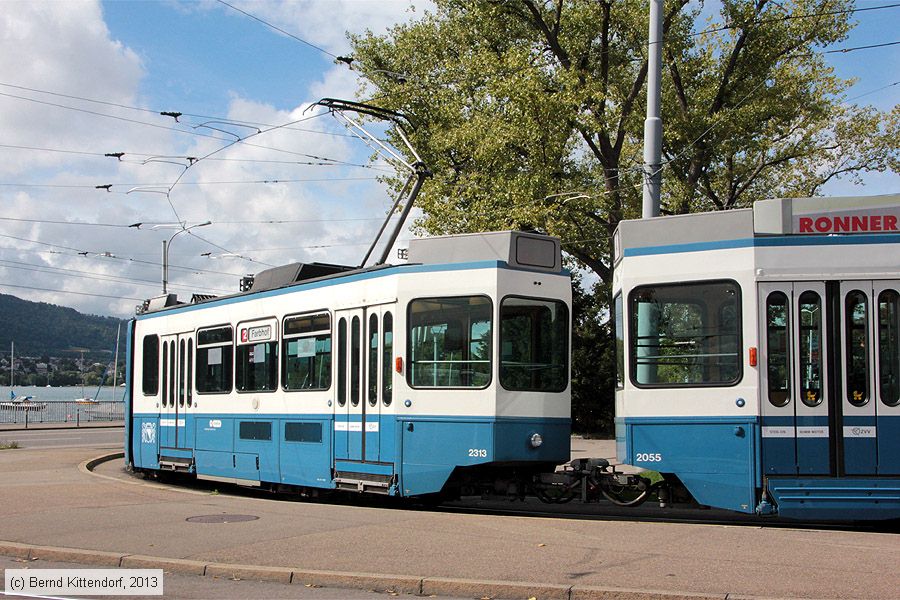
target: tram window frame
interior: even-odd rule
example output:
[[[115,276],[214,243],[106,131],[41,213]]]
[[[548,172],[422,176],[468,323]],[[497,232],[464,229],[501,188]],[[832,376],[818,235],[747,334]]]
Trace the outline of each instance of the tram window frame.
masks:
[[[168,406],[168,389],[169,381],[168,370],[169,366],[168,351],[168,341],[164,340],[162,344],[162,355],[161,353],[162,362],[161,387],[162,387],[161,400],[161,404],[164,408]]]
[[[894,289],[884,289],[878,292],[877,305],[877,329],[878,345],[877,362],[878,368],[877,381],[880,401],[886,406],[895,407],[900,405],[900,293]],[[893,299],[884,300],[885,295],[893,295]],[[891,379],[886,385],[885,378]],[[886,388],[891,396],[886,396]],[[888,318],[884,319],[886,311]]]
[[[262,393],[272,393],[279,390],[279,365],[280,361],[279,342],[279,324],[277,318],[272,316],[236,323],[235,331],[240,332],[243,328],[249,330],[255,327],[271,327],[271,339],[259,341],[241,341],[235,340],[234,363],[234,389],[239,394]],[[262,370],[266,376],[261,384],[255,383],[257,376],[250,377],[251,372],[256,373],[256,365],[262,363],[266,366]],[[263,361],[256,360],[258,351],[260,346],[265,347],[266,353]],[[242,387],[245,385],[254,385],[254,387]],[[251,349],[253,359],[250,363]],[[268,387],[257,387],[264,384]]]
[[[499,364],[500,384],[505,390],[544,393],[563,393],[569,386],[569,349],[570,311],[565,302],[558,299],[517,295],[506,295],[499,302],[499,343],[500,351],[498,357]],[[551,355],[557,357],[562,356],[563,360],[561,365],[551,362],[544,365],[562,372],[562,388],[558,385],[545,387],[527,386],[515,386],[511,379],[515,377],[516,366],[509,365],[510,361],[504,361],[504,349],[507,343],[513,343],[506,334],[509,328],[504,328],[504,309],[510,306],[505,304],[510,300],[528,301],[535,302],[530,307],[539,307],[539,303],[552,304],[561,307],[562,325],[562,345],[561,352],[556,352],[560,348],[553,348],[551,340],[550,347]],[[541,350],[540,346],[532,343],[536,339],[543,339],[547,336],[534,335],[533,331],[529,343],[531,353]],[[532,314],[529,318],[529,326],[534,325],[534,319]],[[518,308],[528,308],[528,304],[521,304]],[[529,366],[534,366],[540,363],[532,362]],[[551,329],[554,325],[554,321],[550,320]],[[555,326],[560,327],[557,322]]]
[[[282,320],[282,351],[281,364],[282,374],[281,388],[287,392],[327,391],[331,389],[333,378],[333,369],[334,355],[332,327],[333,323],[331,313],[325,309],[287,315]],[[291,383],[289,376],[290,366],[288,362],[291,357],[288,352],[289,344],[298,340],[310,338],[314,340],[315,356],[297,358],[313,358],[313,364],[312,369],[317,373],[310,382],[317,385],[314,387],[290,387]],[[313,325],[316,318],[326,317],[327,321],[327,327],[311,329],[297,333],[288,333],[289,322],[305,319],[311,319]],[[318,349],[320,342],[327,347],[327,352],[318,353]],[[322,385],[324,378],[324,388]],[[319,365],[320,361],[324,364]]]
[[[191,408],[193,401],[193,349],[194,349],[192,337],[188,339],[187,373],[187,406]]]
[[[234,384],[234,327],[230,324],[219,324],[213,326],[198,328],[195,333],[197,341],[196,346],[194,371],[193,376],[198,395],[218,395],[232,393]],[[222,364],[223,374],[216,379],[226,387],[211,389],[207,388],[207,383],[210,379],[205,377],[201,379],[200,369],[209,366],[208,359],[209,351],[220,347],[221,351],[218,364]],[[202,339],[204,333],[228,329],[228,339],[212,340],[205,343]]]
[[[174,339],[169,342],[169,375],[170,379],[169,386],[169,407],[175,407],[177,399],[176,396],[176,382],[177,384],[176,376],[176,343]]]
[[[340,317],[337,326],[337,349],[338,359],[333,362],[334,368],[337,372],[337,402],[340,407],[344,407],[347,402],[347,383],[346,379],[347,371],[347,319],[344,317]]]
[[[777,290],[768,293],[765,300],[765,328],[766,344],[765,369],[767,386],[766,393],[768,401],[774,406],[781,408],[790,404],[792,397],[793,370],[792,341],[791,297],[783,291]],[[783,310],[783,316],[784,320],[782,324],[773,325],[771,307],[780,306]],[[783,347],[772,348],[776,343],[776,334],[780,335]],[[779,369],[783,369],[783,374],[779,376],[773,376],[773,370],[776,374]],[[784,387],[776,387],[775,383],[784,384]],[[780,302],[776,303],[772,300],[777,298]],[[772,359],[776,357],[782,357],[777,361]]]
[[[631,383],[636,387],[644,389],[665,389],[734,387],[740,384],[744,375],[744,367],[742,357],[743,340],[742,289],[739,283],[732,279],[714,279],[679,282],[649,284],[637,286],[630,290],[627,305],[626,324],[628,340],[628,361]],[[725,308],[733,305],[734,313],[729,319],[735,324],[733,333],[716,333],[717,337],[733,336],[733,364],[727,365],[721,364],[716,367],[721,370],[734,368],[734,378],[728,379],[676,382],[645,383],[638,380],[636,343],[640,340],[637,333],[637,314],[635,310],[636,299],[640,293],[651,290],[675,290],[682,289],[684,298],[679,304],[692,304],[706,307],[705,302],[690,296],[690,289],[716,285],[728,286],[726,291],[733,294],[733,303],[709,308],[714,316],[721,321],[725,321]],[[701,363],[700,368],[708,368]],[[704,338],[713,337],[705,334]]]
[[[406,377],[408,385],[414,389],[469,390],[485,390],[493,383],[494,351],[494,302],[489,296],[482,294],[442,296],[421,297],[410,300],[407,306],[406,344],[407,360]],[[465,335],[465,341],[460,336],[460,348],[466,350],[464,355],[470,355],[472,344],[487,340],[488,345],[487,360],[474,360],[459,361],[463,363],[486,363],[487,367],[484,373],[469,373],[468,378],[472,381],[476,380],[476,375],[488,376],[482,385],[423,385],[414,383],[414,377],[417,362],[414,358],[413,345],[415,337],[413,331],[417,325],[413,310],[416,303],[435,302],[466,299],[481,299],[486,300],[487,313],[490,317],[487,321],[487,330],[480,340],[472,341],[473,324],[485,322],[468,320],[468,330]],[[447,312],[445,311],[431,311],[435,312]],[[429,326],[435,326],[436,322]]]
[[[845,294],[843,300],[845,333],[844,338],[844,349],[845,359],[844,364],[845,398],[848,403],[855,407],[861,407],[868,404],[872,396],[870,385],[871,366],[870,361],[871,338],[869,330],[871,321],[870,306],[870,295],[861,289],[852,289]],[[858,378],[863,384],[862,394],[859,398],[855,397],[858,390],[851,390],[851,374],[854,370],[853,363],[860,358],[858,348],[862,348],[863,378]],[[861,306],[865,309],[862,326],[853,326],[853,315],[850,309],[851,299],[855,294],[862,298]],[[858,344],[859,339],[854,335],[852,330],[858,330],[863,334],[862,345]]]
[[[351,406],[355,408],[360,405],[362,390],[361,371],[363,367],[361,352],[363,339],[363,324],[360,315],[352,315],[350,322],[350,398]]]
[[[178,359],[179,369],[178,374],[177,397],[179,407],[184,407],[186,398],[186,380],[189,376],[186,370],[186,340],[182,338],[179,342],[178,353]]]
[[[621,291],[613,297],[613,303],[615,356],[616,360],[615,387],[616,391],[625,389],[625,367],[626,363],[625,356],[626,352],[625,343],[625,324],[624,301],[623,294]]]
[[[809,407],[819,406],[824,400],[825,380],[825,368],[823,348],[825,341],[825,304],[822,296],[817,291],[808,289],[802,291],[797,298],[798,363],[799,369],[799,390],[800,400]],[[816,324],[805,324],[803,307],[814,303],[817,307]],[[806,385],[815,380],[806,375],[818,370],[818,389]],[[817,347],[814,352],[809,335],[818,333]],[[815,302],[804,302],[804,298],[815,297]]]
[[[379,323],[380,319],[377,312],[373,312],[369,314],[368,326],[365,333],[367,338],[367,353],[368,363],[366,371],[366,395],[369,406],[373,407],[377,405],[379,388],[378,383],[380,351]]]
[[[390,406],[392,402],[393,382],[393,346],[394,348],[393,314],[389,311],[385,311],[382,317],[382,333],[382,402],[384,406]]]
[[[159,393],[160,381],[160,340],[159,335],[153,334],[149,335],[145,335],[142,340],[142,393],[146,396],[155,396]],[[148,348],[148,342],[151,342],[151,347]]]

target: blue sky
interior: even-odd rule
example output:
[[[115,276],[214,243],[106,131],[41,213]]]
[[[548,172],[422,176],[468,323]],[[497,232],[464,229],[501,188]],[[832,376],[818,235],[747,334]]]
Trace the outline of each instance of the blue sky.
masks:
[[[310,260],[353,263],[358,261],[391,200],[374,178],[387,171],[364,167],[372,151],[353,139],[334,118],[323,116],[252,140],[259,146],[229,149],[189,169],[168,199],[150,184],[170,183],[181,172],[180,159],[159,159],[152,156],[201,156],[223,145],[229,134],[207,128],[193,129],[203,119],[187,117],[177,124],[152,112],[166,110],[264,123],[282,123],[311,116],[307,104],[324,96],[353,98],[358,84],[354,73],[328,56],[213,0],[190,1],[6,1],[0,4],[0,95],[0,224],[0,292],[74,307],[86,312],[127,316],[139,300],[159,293],[160,244],[176,230],[154,229],[152,225],[174,221],[173,206],[189,224],[212,220],[214,224],[178,238],[170,253],[172,289],[184,297],[192,291],[233,292],[241,275],[291,261]],[[419,17],[429,2],[349,0],[315,0],[292,2],[228,0],[235,5],[335,55],[349,53],[345,32],[385,31],[391,24]],[[828,57],[840,76],[860,78],[849,98],[900,81],[900,45]],[[837,48],[900,41],[900,8],[856,13],[859,26]],[[830,195],[900,192],[898,174],[867,175],[861,188],[840,181],[827,187]],[[900,83],[858,99],[889,111],[900,100]],[[297,153],[357,164],[301,165],[286,162],[319,162]],[[48,95],[45,91],[114,103],[119,107]],[[890,1],[859,0],[858,7],[889,5]],[[95,154],[127,151],[123,162]],[[93,188],[104,183],[115,184],[109,193]],[[265,224],[262,220],[285,220],[291,223]],[[707,0],[705,11],[714,11],[715,2]],[[246,136],[249,130],[224,127]],[[138,230],[123,225],[145,222]]]

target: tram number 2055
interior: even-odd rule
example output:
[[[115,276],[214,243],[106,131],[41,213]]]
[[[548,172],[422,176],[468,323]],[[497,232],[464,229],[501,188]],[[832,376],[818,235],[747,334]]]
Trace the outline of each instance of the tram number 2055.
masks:
[[[636,462],[661,462],[663,459],[661,453],[637,453],[635,458]]]
[[[483,449],[469,448],[468,451],[468,457],[474,457],[487,458],[487,449]]]

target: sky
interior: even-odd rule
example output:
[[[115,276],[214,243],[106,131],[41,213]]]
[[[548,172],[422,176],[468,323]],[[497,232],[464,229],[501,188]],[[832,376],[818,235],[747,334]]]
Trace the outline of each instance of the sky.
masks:
[[[430,6],[429,1],[309,0],[289,2],[230,0],[177,1],[7,0],[0,2],[0,293],[73,307],[87,313],[127,317],[143,299],[160,294],[162,241],[169,241],[169,291],[188,301],[191,293],[236,293],[240,276],[297,260],[358,264],[393,199],[376,177],[396,171],[359,140],[337,119],[311,104],[323,97],[354,99],[360,84],[354,72],[333,59],[350,52],[346,31],[383,33],[393,24],[419,18]],[[900,101],[900,45],[868,51],[828,55],[839,76],[859,79],[847,96],[888,111]],[[898,41],[900,8],[857,13],[858,27],[837,48]],[[900,192],[900,175],[865,175],[863,187],[838,180],[824,191],[832,196]],[[891,1],[858,0],[857,7],[889,5]],[[244,10],[292,35],[278,32],[236,9]],[[405,231],[396,245],[404,247],[411,234]],[[183,157],[207,157],[189,166]],[[177,221],[196,227],[181,233]],[[183,113],[177,121],[160,111]],[[103,156],[123,152],[122,158]]]

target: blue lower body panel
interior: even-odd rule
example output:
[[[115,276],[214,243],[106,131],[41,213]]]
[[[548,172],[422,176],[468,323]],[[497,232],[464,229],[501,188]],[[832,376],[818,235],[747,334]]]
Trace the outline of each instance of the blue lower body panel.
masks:
[[[877,438],[878,450],[878,475],[900,475],[900,415],[878,416]]]
[[[755,512],[760,485],[757,469],[757,454],[758,426],[755,420],[710,417],[706,418],[625,418],[626,463],[647,469],[676,475],[692,495],[700,504],[749,513]]]
[[[334,471],[381,477],[399,475],[400,485],[395,490],[402,495],[420,495],[440,492],[455,470],[460,467],[499,466],[528,466],[543,467],[568,461],[570,454],[570,419],[488,418],[472,417],[450,418],[432,417],[408,418],[380,415],[377,437],[359,427],[337,426],[334,415],[189,415],[185,418],[183,439],[192,447],[168,449],[160,434],[162,429],[158,415],[135,416],[132,427],[136,437],[135,467],[152,470],[159,469],[159,455],[193,458],[197,474],[259,482],[331,489],[335,488]],[[362,435],[366,435],[366,461],[349,456],[348,447],[354,437],[362,446]],[[529,442],[534,434],[540,434],[542,442],[537,448]],[[167,434],[176,427],[166,425]]]
[[[768,491],[776,503],[779,516],[790,518],[812,520],[867,520],[900,518],[900,478],[771,478],[768,482]]]

